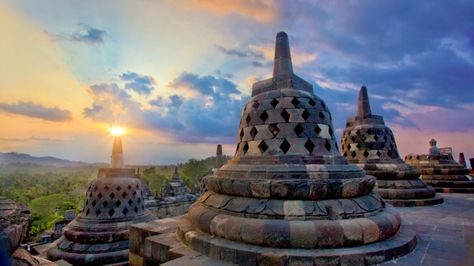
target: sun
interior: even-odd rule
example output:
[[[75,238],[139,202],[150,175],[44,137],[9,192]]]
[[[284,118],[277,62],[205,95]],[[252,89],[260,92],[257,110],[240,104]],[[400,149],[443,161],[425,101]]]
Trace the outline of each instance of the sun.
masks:
[[[121,136],[125,134],[126,133],[126,129],[122,127],[116,126],[114,126],[109,128],[109,133],[110,131],[111,135],[116,136]]]

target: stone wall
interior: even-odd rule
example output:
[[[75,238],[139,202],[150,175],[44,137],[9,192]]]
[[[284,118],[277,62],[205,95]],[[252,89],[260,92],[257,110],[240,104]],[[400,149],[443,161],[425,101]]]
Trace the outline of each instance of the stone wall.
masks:
[[[193,202],[194,201],[183,201],[179,202],[165,203],[160,202],[159,204],[151,204],[146,206],[146,207],[152,214],[154,216],[160,219],[168,217],[172,217],[181,215],[187,212],[187,211],[189,207]]]

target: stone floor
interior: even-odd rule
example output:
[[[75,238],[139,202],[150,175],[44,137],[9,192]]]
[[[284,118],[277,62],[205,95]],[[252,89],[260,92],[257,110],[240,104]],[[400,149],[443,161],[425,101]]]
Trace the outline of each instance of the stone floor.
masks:
[[[405,256],[395,260],[387,262],[380,265],[396,265],[401,266],[410,265],[426,265],[434,266],[441,265],[445,266],[450,265],[469,265],[474,266],[474,194],[452,194],[438,193],[446,199],[443,204],[434,206],[418,207],[402,207],[398,208],[401,213],[404,227],[417,231],[418,238],[418,242],[417,246],[413,252]]]

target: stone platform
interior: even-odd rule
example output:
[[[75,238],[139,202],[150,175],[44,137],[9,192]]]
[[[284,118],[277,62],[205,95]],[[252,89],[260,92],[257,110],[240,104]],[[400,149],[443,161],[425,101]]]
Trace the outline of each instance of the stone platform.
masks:
[[[417,232],[417,245],[412,253],[394,260],[386,262],[381,265],[474,265],[471,255],[474,251],[474,195],[464,194],[442,194],[445,200],[444,204],[433,206],[410,208],[398,208],[402,218],[402,232],[408,230]],[[231,265],[203,255],[189,248],[178,241],[174,232],[181,217],[154,220],[152,222],[133,225],[130,231],[130,265],[134,266],[149,265],[156,265],[163,263],[168,266],[173,265],[204,265],[208,266],[219,265]],[[342,261],[335,259],[333,265],[359,265],[361,261]],[[330,249],[322,249],[323,253],[330,253]],[[218,256],[227,256],[226,252],[221,252]]]

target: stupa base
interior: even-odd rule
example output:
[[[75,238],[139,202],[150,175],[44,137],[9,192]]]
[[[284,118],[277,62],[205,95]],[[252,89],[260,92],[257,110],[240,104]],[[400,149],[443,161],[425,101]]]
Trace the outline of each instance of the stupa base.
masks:
[[[375,264],[390,260],[408,254],[415,248],[417,241],[415,232],[411,230],[403,228],[396,234],[392,237],[386,240],[370,244],[360,246],[343,248],[323,249],[285,249],[262,247],[236,242],[220,238],[216,238],[199,230],[194,230],[183,232],[178,228],[177,234],[180,241],[196,252],[203,255],[225,263],[244,265],[352,265],[366,265]],[[170,248],[160,248],[165,252],[171,249],[176,249],[176,242],[172,244],[169,241],[169,235],[159,235],[155,240],[162,246],[170,243]],[[166,254],[160,254],[164,257],[169,256]],[[189,264],[193,260],[188,260]]]
[[[459,188],[451,187],[453,188],[445,187],[434,187],[436,191],[436,192],[443,193],[474,193],[474,188]]]
[[[124,250],[115,251],[104,253],[74,253],[66,252],[56,247],[52,247],[48,252],[48,258],[57,260],[62,259],[74,265],[102,265],[107,264],[119,266],[120,265],[128,265],[128,249]]]
[[[390,204],[396,207],[410,207],[425,206],[429,206],[433,205],[442,204],[444,201],[443,197],[439,196],[440,195],[435,195],[434,197],[422,199],[384,199],[385,202]]]

